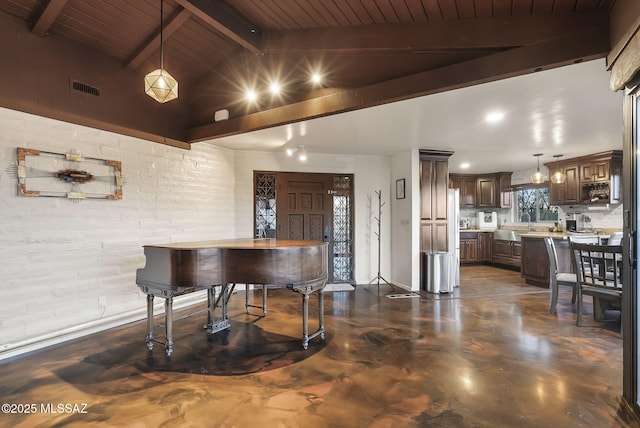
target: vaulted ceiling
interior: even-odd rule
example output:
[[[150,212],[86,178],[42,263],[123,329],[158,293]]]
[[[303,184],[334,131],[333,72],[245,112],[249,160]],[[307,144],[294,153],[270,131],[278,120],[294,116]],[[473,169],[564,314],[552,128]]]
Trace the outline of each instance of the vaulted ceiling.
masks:
[[[7,74],[20,75],[11,83],[0,84],[0,104],[5,106],[185,147],[191,143],[359,109],[511,77],[603,57],[610,51],[608,15],[616,0],[164,0],[164,66],[179,82],[179,99],[160,106],[143,94],[140,78],[160,65],[160,0],[4,0],[0,2],[1,48],[12,67],[0,79],[6,82]],[[44,87],[48,79],[68,90],[68,80],[76,78],[90,86],[97,80],[105,95],[100,107]],[[284,89],[279,97],[268,96],[266,89],[272,79],[279,79]],[[325,77],[321,87],[309,84],[309,71],[320,70]],[[245,102],[244,89],[254,87],[261,97],[254,105]],[[229,110],[229,120],[214,122],[214,112],[223,109]],[[29,77],[38,80],[39,88],[22,88]],[[67,68],[72,57],[77,64],[73,72]],[[117,94],[117,88],[136,94]]]

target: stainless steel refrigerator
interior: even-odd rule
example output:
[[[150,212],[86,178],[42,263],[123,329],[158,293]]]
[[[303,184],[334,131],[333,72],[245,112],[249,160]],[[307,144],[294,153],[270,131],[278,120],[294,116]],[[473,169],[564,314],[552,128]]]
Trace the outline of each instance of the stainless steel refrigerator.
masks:
[[[448,224],[448,234],[447,251],[449,254],[449,271],[448,292],[452,292],[454,287],[459,286],[460,282],[460,222],[459,199],[459,189],[448,189],[447,194]]]

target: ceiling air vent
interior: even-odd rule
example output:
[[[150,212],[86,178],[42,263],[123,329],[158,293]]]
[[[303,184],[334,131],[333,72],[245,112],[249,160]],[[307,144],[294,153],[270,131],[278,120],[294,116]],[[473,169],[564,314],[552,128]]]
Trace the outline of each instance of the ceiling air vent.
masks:
[[[72,90],[81,93],[98,97],[100,96],[100,89],[91,85],[74,80],[71,81]]]

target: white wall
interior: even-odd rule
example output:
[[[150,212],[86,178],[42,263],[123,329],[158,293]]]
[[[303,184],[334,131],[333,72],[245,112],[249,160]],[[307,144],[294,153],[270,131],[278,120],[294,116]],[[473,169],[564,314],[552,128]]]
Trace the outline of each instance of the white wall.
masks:
[[[145,301],[135,282],[136,269],[144,267],[143,244],[235,237],[234,152],[204,144],[196,145],[188,151],[133,138],[4,109],[0,109],[0,287],[0,359],[18,348],[49,340],[59,340],[60,334],[74,336],[84,329],[101,329],[145,316]],[[122,161],[122,171],[125,178],[122,200],[85,200],[75,204],[65,198],[17,197],[16,176],[6,171],[16,163],[16,147],[23,147],[63,153],[76,149],[86,156]],[[106,307],[100,307],[99,298],[106,300]],[[145,346],[142,331],[140,346]]]
[[[333,155],[308,153],[308,160],[303,163],[294,158],[288,156],[283,152],[257,152],[239,151],[235,153],[236,211],[235,228],[239,237],[251,237],[253,233],[253,202],[254,198],[253,179],[253,171],[277,171],[354,174],[354,197],[355,223],[354,227],[355,273],[355,281],[360,284],[367,283],[377,275],[377,241],[374,233],[378,229],[373,217],[377,217],[378,203],[375,191],[382,190],[383,210],[381,228],[382,245],[381,250],[381,274],[389,276],[391,263],[390,248],[391,237],[390,224],[390,181],[389,158],[385,156]]]
[[[416,291],[420,288],[420,191],[419,164],[419,152],[415,150],[407,150],[393,156],[391,160],[391,182],[395,185],[397,179],[405,179],[405,199],[395,199],[395,187],[392,202],[392,219],[391,232],[393,237],[392,244],[392,252],[393,258],[391,282],[404,288]]]

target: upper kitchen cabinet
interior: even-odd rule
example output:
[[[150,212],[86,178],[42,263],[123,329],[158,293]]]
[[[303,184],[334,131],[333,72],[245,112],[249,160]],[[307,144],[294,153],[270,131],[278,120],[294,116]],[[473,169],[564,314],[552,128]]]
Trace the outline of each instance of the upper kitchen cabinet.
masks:
[[[460,208],[507,208],[511,207],[511,172],[498,172],[500,173],[482,174],[450,174],[449,179],[449,187],[460,189]]]
[[[459,200],[460,200],[460,208],[476,208],[476,176],[474,175],[450,174],[449,179],[449,187],[460,190]]]
[[[621,202],[622,151],[615,150],[545,164],[549,169],[550,173],[560,170],[565,174],[566,178],[565,182],[561,184],[550,183],[550,203],[556,205],[589,204],[599,204],[606,203],[617,204]]]
[[[498,181],[500,202],[499,207],[502,208],[510,208],[512,205],[512,194],[511,180],[512,172],[497,172],[498,177]]]
[[[490,208],[496,206],[496,177],[492,175],[490,176],[483,176],[477,178],[476,203],[476,207],[481,208]]]

